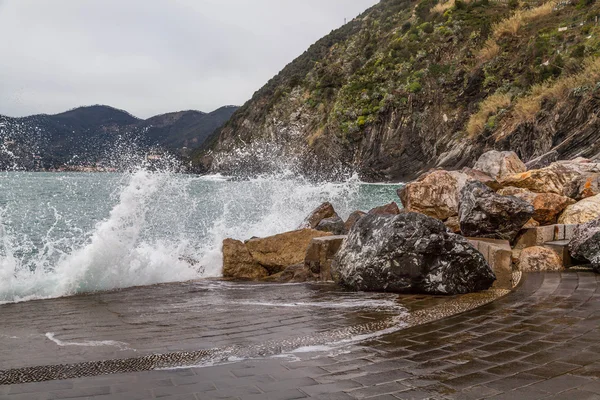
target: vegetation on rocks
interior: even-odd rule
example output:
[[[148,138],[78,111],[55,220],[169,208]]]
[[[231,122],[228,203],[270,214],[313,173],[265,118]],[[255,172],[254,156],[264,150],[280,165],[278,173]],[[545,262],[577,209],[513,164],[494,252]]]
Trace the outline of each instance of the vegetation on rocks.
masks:
[[[312,162],[322,171],[326,167],[345,165],[371,180],[406,179],[435,166],[457,168],[469,164],[487,149],[515,150],[525,162],[557,147],[562,158],[583,151],[588,158],[597,148],[584,148],[580,142],[559,146],[566,138],[563,127],[589,136],[592,105],[600,89],[600,28],[596,23],[600,8],[595,1],[504,2],[485,0],[439,2],[435,1],[384,0],[352,21],[317,42],[256,93],[197,155],[197,161],[211,149],[216,158],[234,149],[263,141],[282,148],[278,156],[302,155],[304,164]],[[236,169],[231,161],[213,164],[218,169]],[[568,117],[548,118],[556,113]]]

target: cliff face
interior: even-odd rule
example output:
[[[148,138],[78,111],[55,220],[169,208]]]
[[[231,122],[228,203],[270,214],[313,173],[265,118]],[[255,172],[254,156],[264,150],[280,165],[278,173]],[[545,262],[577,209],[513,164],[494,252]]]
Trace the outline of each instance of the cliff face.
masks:
[[[600,93],[600,28],[596,23],[600,8],[593,0],[527,3],[480,0],[470,1],[452,0],[440,3],[433,1],[383,0],[359,17],[317,42],[258,91],[210,141],[198,159],[216,171],[235,173],[267,170],[278,160],[294,159],[302,172],[325,174],[342,170],[359,172],[363,180],[407,180],[432,167],[458,168],[472,163],[482,152],[491,148],[515,150],[525,161],[555,149],[564,157],[584,156],[593,157],[600,153],[597,104]]]

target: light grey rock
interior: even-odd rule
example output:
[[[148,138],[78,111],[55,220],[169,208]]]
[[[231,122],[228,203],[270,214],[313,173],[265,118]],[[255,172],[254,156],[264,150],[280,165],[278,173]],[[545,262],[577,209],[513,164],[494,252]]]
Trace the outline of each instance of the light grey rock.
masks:
[[[569,244],[570,253],[572,257],[581,261],[588,261],[592,263],[598,271],[600,268],[600,218],[581,225],[580,225],[575,229],[573,237]]]
[[[506,176],[527,171],[527,167],[525,165],[519,158],[515,152],[511,151],[499,151],[493,150],[485,153],[480,157],[473,168],[473,169],[481,171],[493,178],[497,180]]]

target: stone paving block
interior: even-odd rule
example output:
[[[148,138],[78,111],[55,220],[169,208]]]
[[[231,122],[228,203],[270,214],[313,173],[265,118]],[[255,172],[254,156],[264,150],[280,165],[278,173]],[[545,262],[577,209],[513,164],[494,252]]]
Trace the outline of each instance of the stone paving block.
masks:
[[[394,393],[391,395],[394,399],[407,400],[427,400],[436,399],[435,394],[422,388],[417,389],[412,389],[405,391]]]
[[[9,395],[10,394],[4,395],[0,395],[0,400],[46,400],[47,398],[47,393],[43,392],[39,393],[25,393]]]
[[[592,382],[584,385],[580,387],[579,386],[579,390],[587,391],[600,395],[600,381],[594,381]]]
[[[487,386],[503,392],[512,390],[531,385],[545,380],[545,378],[537,375],[531,374],[529,370],[525,372],[521,372],[511,376],[504,377],[500,379],[490,382],[486,383],[486,387]]]
[[[245,400],[289,400],[305,398],[308,396],[297,389],[286,389],[288,390],[267,393],[263,393],[245,396],[241,396]],[[198,396],[200,400],[203,398]]]
[[[344,392],[339,392],[337,393],[327,393],[314,396],[311,397],[311,399],[322,400],[352,400],[355,398]]]
[[[75,388],[62,390],[52,391],[48,393],[46,397],[48,400],[63,399],[75,398],[80,397],[90,397],[94,396],[107,395],[111,393],[110,386],[100,386],[102,387],[80,388]]]
[[[598,400],[599,396],[593,393],[582,391],[577,389],[573,389],[545,398],[551,400]]]
[[[513,390],[494,396],[490,397],[490,399],[497,400],[537,400],[548,397],[548,393],[537,391],[527,387],[522,388]]]
[[[358,377],[353,378],[353,380],[365,386],[369,386],[401,380],[412,376],[411,374],[400,370],[391,370],[389,371],[381,372],[365,375]]]
[[[153,398],[150,391],[146,391],[136,392],[131,391],[127,392],[115,393],[110,394],[90,397],[85,397],[85,399],[92,400],[145,400]],[[175,400],[179,396],[169,396],[168,399],[171,400]],[[193,398],[195,399],[195,395]]]
[[[531,388],[537,390],[550,393],[552,394],[587,385],[592,381],[586,378],[577,376],[569,375],[562,375],[551,379],[547,380],[531,385]]]
[[[521,250],[525,248],[542,245],[543,243],[548,242],[555,240],[555,228],[554,224],[549,226],[545,226],[527,229],[521,232],[519,236],[518,236],[514,245],[514,249]]]
[[[361,399],[373,397],[377,395],[391,394],[392,393],[410,389],[409,387],[397,382],[391,382],[378,385],[370,386],[354,390],[347,392],[357,399]]]
[[[559,376],[580,368],[579,365],[570,364],[558,361],[554,361],[549,363],[530,370],[527,372],[546,378],[551,378]]]
[[[309,378],[298,378],[289,380],[264,383],[259,383],[256,385],[261,391],[265,392],[280,391],[292,387],[305,387],[320,384],[313,379]]]
[[[359,388],[363,386],[357,382],[350,380],[341,381],[334,383],[314,385],[305,387],[299,387],[300,390],[305,393],[309,396],[322,395],[328,393],[335,393],[343,391],[348,393],[352,389]]]
[[[336,372],[340,372],[344,371],[351,370],[372,364],[369,360],[365,359],[358,359],[352,360],[327,365],[323,365],[320,367],[331,373]]]
[[[11,385],[6,388],[7,394],[11,394],[30,393],[35,392],[42,393],[50,391],[70,389],[73,388],[73,383],[69,381],[51,381],[34,384],[25,384]],[[0,390],[4,387],[0,386]]]
[[[171,387],[162,387],[153,389],[154,396],[158,398],[173,395],[185,394],[203,392],[214,391],[217,389],[213,383],[207,382],[201,382],[192,384],[175,386]]]
[[[474,386],[481,384],[486,384],[486,386],[490,386],[487,383],[498,379],[498,376],[491,374],[483,372],[477,372],[444,381],[444,385],[448,386],[454,389],[459,390]]]

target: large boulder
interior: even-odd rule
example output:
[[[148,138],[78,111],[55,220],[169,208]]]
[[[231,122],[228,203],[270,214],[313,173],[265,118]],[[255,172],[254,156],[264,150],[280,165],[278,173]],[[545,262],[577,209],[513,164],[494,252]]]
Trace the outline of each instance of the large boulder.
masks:
[[[395,215],[400,214],[400,210],[396,202],[392,202],[388,204],[383,206],[376,207],[372,209],[368,212],[368,214],[375,215]]]
[[[529,247],[522,250],[519,257],[519,265],[518,263],[519,270],[526,272],[547,271],[559,271],[564,269],[562,260],[554,250],[545,247],[537,246]]]
[[[533,205],[534,209],[533,219],[543,225],[555,224],[558,216],[566,207],[575,203],[575,201],[568,197],[551,193],[534,193],[527,189],[510,187],[499,189],[497,193],[504,196],[514,196],[524,200]]]
[[[461,192],[461,201],[459,211],[460,226],[462,233],[466,236],[500,239],[512,241],[521,229],[533,215],[534,209],[532,205],[526,201],[513,196],[504,196],[497,194],[479,181],[471,181],[464,186]]]
[[[397,191],[405,210],[413,212],[417,212],[442,220],[458,215],[458,207],[460,188],[466,183],[468,176],[459,172],[450,172],[442,170],[436,170],[421,177],[416,181],[408,184]]]
[[[309,214],[299,227],[299,229],[315,229],[323,219],[331,218],[337,216],[337,215],[332,204],[327,201],[319,206]]]
[[[569,250],[572,257],[584,261],[590,261],[596,268],[600,268],[600,218],[599,218],[584,224],[580,225],[575,229],[573,238],[571,240],[569,246]]]
[[[362,217],[366,215],[366,213],[362,211],[356,211],[352,213],[351,213],[345,223],[345,231],[346,233],[350,231],[357,221],[361,219]]]
[[[558,224],[583,224],[594,220],[600,217],[600,195],[596,195],[582,200],[572,205],[568,206],[560,216],[558,220]]]
[[[254,260],[268,271],[269,275],[275,274],[284,270],[289,266],[304,262],[305,255],[312,239],[314,238],[333,235],[331,233],[319,231],[311,229],[301,229],[264,238],[255,238],[248,240],[245,244],[248,251]]]
[[[222,250],[223,254],[223,277],[232,279],[249,280],[258,280],[266,277],[269,275],[267,270],[258,263],[251,255],[243,242],[232,239],[225,239],[223,242],[223,246]]]
[[[522,162],[514,151],[500,151],[492,150],[483,154],[474,165],[473,169],[481,171],[497,180],[509,175],[524,172],[528,169],[523,162]]]
[[[359,220],[338,252],[332,265],[332,275],[334,280],[344,286],[355,290],[395,292],[401,293],[456,294],[484,290],[490,288],[496,278],[493,272],[484,258],[464,237],[449,232],[441,221],[420,213],[406,212],[395,216],[368,215]]]
[[[537,193],[552,193],[562,195],[568,195],[569,189],[573,181],[581,176],[594,172],[598,172],[598,164],[574,160],[556,162],[547,167],[507,176],[501,179],[500,182],[505,187],[510,186],[528,189]]]
[[[316,230],[325,232],[329,232],[335,235],[341,235],[345,233],[345,223],[340,217],[336,215],[336,216],[324,219],[320,221],[316,228]]]
[[[600,173],[588,173],[579,177],[575,179],[569,184],[565,187],[565,195],[572,198],[576,200],[580,200],[600,194]]]
[[[471,180],[477,180],[483,183],[487,186],[496,191],[500,189],[503,186],[494,178],[481,171],[465,167],[461,171],[462,174],[466,175],[467,178]],[[461,184],[459,189],[463,188]],[[466,181],[462,184],[466,183]]]

